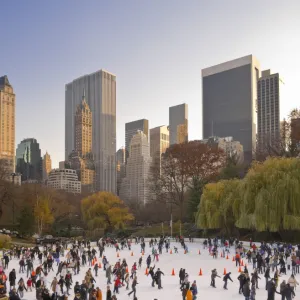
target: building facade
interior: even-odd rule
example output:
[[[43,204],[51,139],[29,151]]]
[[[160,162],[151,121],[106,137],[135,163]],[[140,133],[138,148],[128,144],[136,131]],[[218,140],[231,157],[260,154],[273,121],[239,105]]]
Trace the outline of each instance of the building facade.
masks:
[[[92,113],[86,101],[84,91],[82,99],[82,103],[77,106],[75,117],[75,150],[70,153],[68,163],[70,168],[77,171],[78,177],[81,182],[82,189],[88,192],[95,192],[95,169],[94,156],[92,152]]]
[[[75,148],[75,137],[74,133],[75,129],[75,117],[77,106],[82,102],[82,94],[85,90],[86,101],[92,113],[92,150],[94,158],[95,170],[95,189],[116,193],[116,163],[115,159],[116,147],[116,76],[104,70],[100,70],[92,74],[83,76],[66,85],[65,94],[65,161]]]
[[[281,136],[280,129],[280,85],[281,81],[278,73],[272,75],[270,70],[262,71],[261,77],[258,81],[257,92],[257,131],[258,145],[259,151],[267,151],[268,147],[275,148],[281,147],[279,145]]]
[[[0,159],[5,159],[9,168],[9,172],[13,173],[15,169],[15,109],[16,97],[13,88],[8,79],[6,75],[0,78],[0,131]]]
[[[17,146],[16,155],[16,173],[20,173],[22,177],[22,181],[27,181],[31,180],[38,181],[42,181],[43,176],[42,175],[42,164],[41,151],[39,145],[36,139],[32,138],[28,138],[21,141],[21,143]]]
[[[117,177],[117,195],[121,194],[120,193],[121,185],[122,181],[125,176],[126,172],[125,171],[125,157],[126,155],[125,148],[121,148],[117,151],[116,155],[116,159]]]
[[[252,156],[256,147],[256,127],[257,115],[256,111],[257,93],[257,83],[260,76],[260,67],[258,61],[251,55],[240,58],[211,67],[202,70],[202,74],[203,124],[203,138],[206,139],[212,136],[232,136],[234,140],[240,141],[243,146],[245,159],[248,163],[252,160]]]
[[[133,136],[131,140],[129,152],[129,156],[127,160],[126,169],[126,177],[122,180],[120,192],[120,198],[127,203],[133,202],[137,202],[144,205],[147,201],[148,195],[148,181],[150,169],[151,164],[152,160],[150,156],[150,148],[148,138],[141,130]]]
[[[43,170],[43,181],[46,181],[48,178],[48,176],[52,168],[52,163],[50,155],[49,155],[47,151],[45,155],[44,155],[42,164]]]
[[[211,146],[217,146],[218,148],[223,150],[227,157],[234,158],[237,164],[242,164],[244,161],[244,153],[242,144],[238,141],[236,141],[231,137],[210,137],[210,138],[202,140],[202,142],[207,144]]]
[[[142,131],[146,136],[149,141],[149,121],[146,119],[140,119],[142,120],[138,120],[130,122],[125,124],[125,144],[126,158],[125,156],[126,163],[129,156],[129,150],[132,137],[139,131]]]
[[[174,106],[169,108],[169,137],[170,145],[188,142],[188,105],[186,104],[179,104],[181,105]]]
[[[166,151],[169,146],[169,131],[168,126],[161,126],[150,129],[150,155],[153,161],[157,163],[161,166],[161,162],[162,154],[166,152]]]
[[[76,171],[75,170],[67,169],[53,169],[49,174],[47,184],[47,186],[56,189],[63,190],[70,193],[74,193],[76,194],[81,193],[81,183],[78,179],[78,176]]]

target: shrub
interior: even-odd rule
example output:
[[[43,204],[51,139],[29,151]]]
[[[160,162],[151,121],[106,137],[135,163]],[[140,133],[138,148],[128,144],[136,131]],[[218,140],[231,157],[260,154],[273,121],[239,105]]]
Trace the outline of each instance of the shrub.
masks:
[[[9,248],[12,241],[10,236],[4,234],[0,234],[0,249],[7,248]]]

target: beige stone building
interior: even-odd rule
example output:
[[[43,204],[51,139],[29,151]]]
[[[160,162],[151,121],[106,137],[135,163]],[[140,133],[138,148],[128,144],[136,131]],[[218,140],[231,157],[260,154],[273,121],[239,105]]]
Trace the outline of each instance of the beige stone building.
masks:
[[[186,119],[184,124],[181,124],[177,125],[177,144],[179,144],[184,143],[188,141],[187,139],[188,135],[188,119],[187,121]]]
[[[150,154],[150,149],[149,145],[148,138],[142,131],[139,131],[132,137],[129,150],[129,156],[127,160],[126,169],[126,177],[122,180],[120,194],[120,198],[127,203],[139,203],[143,205],[147,202],[148,196],[148,181],[151,163],[152,161]]]
[[[6,75],[0,78],[0,159],[4,159],[7,160],[9,168],[11,173],[13,173],[15,169],[15,105],[16,97],[14,93],[13,88],[8,79]]]
[[[124,147],[118,150],[116,154],[116,160],[117,178],[117,195],[119,195],[122,181],[125,176],[126,172],[125,167],[126,151]]]
[[[84,91],[82,99],[82,103],[77,106],[75,117],[75,147],[74,151],[70,154],[69,159],[70,168],[76,170],[80,181],[81,181],[82,189],[86,189],[86,191],[93,192],[95,189],[95,171],[93,158],[92,151],[92,113],[86,101]]]
[[[151,157],[154,162],[159,162],[159,165],[161,165],[161,158],[162,154],[166,152],[166,151],[169,146],[169,133],[168,126],[161,126],[150,129],[150,153]]]
[[[81,183],[78,179],[78,176],[75,170],[67,169],[54,169],[50,171],[47,182],[47,186],[48,186],[55,189],[62,190],[63,190],[70,193],[81,193]]]
[[[170,145],[188,142],[188,105],[184,103],[185,104],[176,105],[178,106],[169,107],[169,125]]]
[[[48,176],[52,168],[52,163],[51,158],[47,151],[46,150],[46,154],[44,155],[42,164],[43,170],[43,181],[46,181],[48,178]]]
[[[242,164],[244,161],[244,151],[243,146],[239,141],[235,141],[232,137],[211,137],[207,139],[203,139],[201,142],[205,143],[212,146],[218,146],[218,148],[223,150],[225,153],[227,157],[231,157],[235,159],[238,164]]]
[[[83,157],[87,154],[92,152],[92,113],[86,101],[85,96],[85,91],[82,98],[82,103],[77,106],[77,108],[75,116],[75,149],[79,154],[79,155]]]

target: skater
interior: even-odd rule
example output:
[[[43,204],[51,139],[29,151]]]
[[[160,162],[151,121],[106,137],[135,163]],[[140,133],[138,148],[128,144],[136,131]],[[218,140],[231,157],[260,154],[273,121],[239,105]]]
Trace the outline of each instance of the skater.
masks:
[[[288,280],[288,284],[289,284],[293,291],[295,291],[297,285],[299,285],[299,284],[294,275],[292,274]]]
[[[233,282],[230,276],[231,272],[227,273],[223,278],[224,284],[223,288],[227,290],[227,287],[228,281],[229,279],[232,283]]]
[[[112,293],[111,292],[109,284],[107,287],[106,300],[112,300]],[[87,299],[85,298],[87,297],[83,298],[83,299]]]
[[[250,300],[250,280],[248,277],[247,279],[243,286],[243,294],[245,298],[245,300]]]
[[[14,268],[9,274],[10,290],[15,287],[16,283],[16,273]]]
[[[179,272],[180,286],[182,284],[185,276],[185,269],[183,269],[181,268]]]
[[[193,295],[193,300],[196,300],[197,298],[198,291],[197,288],[196,280],[194,280],[194,281],[191,288]]]
[[[128,294],[129,297],[133,292],[133,296],[135,299],[136,295],[136,285],[138,284],[137,281],[137,276],[134,276],[132,284],[132,291],[129,293]]]
[[[155,272],[154,274],[155,264],[154,267],[150,267],[150,271],[149,271],[148,275],[150,275],[152,279],[152,287],[156,286],[155,285]]]
[[[210,285],[215,288],[216,288],[215,283],[215,278],[217,277],[221,278],[220,277],[217,273],[216,269],[213,269],[211,275],[211,284]]]
[[[156,284],[157,282],[158,288],[158,289],[162,289],[161,280],[161,275],[165,275],[164,274],[160,269],[161,268],[158,268],[155,274]]]

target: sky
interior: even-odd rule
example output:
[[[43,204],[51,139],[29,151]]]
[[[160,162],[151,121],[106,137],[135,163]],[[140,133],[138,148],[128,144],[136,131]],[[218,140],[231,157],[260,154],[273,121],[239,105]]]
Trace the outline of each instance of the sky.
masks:
[[[64,159],[64,136],[65,84],[81,76],[104,68],[117,76],[117,148],[125,145],[125,123],[143,118],[149,119],[150,128],[162,125],[168,125],[168,107],[187,102],[189,108],[189,139],[202,139],[202,102],[201,69],[246,55],[253,54],[260,61],[261,69],[270,69],[274,72],[278,72],[285,82],[281,105],[281,117],[286,116],[291,109],[300,106],[299,88],[300,78],[300,1],[258,0],[209,0],[180,0],[118,0],[112,1],[90,0],[53,0],[49,1],[23,0],[0,1],[0,76],[7,75],[14,88],[16,96],[16,146],[24,138],[35,137],[40,144],[43,154],[47,151],[51,155],[54,167],[58,167],[58,162]]]

